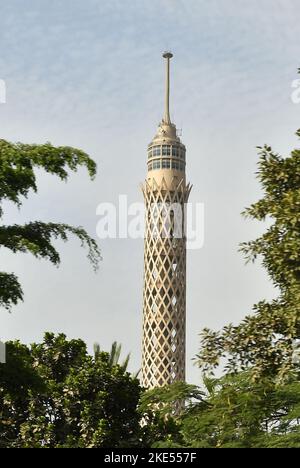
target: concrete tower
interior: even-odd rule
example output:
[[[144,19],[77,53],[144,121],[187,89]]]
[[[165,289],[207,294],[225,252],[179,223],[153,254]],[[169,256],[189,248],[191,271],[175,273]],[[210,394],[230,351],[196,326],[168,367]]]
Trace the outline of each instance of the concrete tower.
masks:
[[[165,112],[156,134],[148,148],[148,172],[143,188],[146,210],[144,258],[143,324],[142,363],[142,382],[145,387],[151,388],[185,380],[186,288],[186,248],[185,225],[185,206],[192,186],[186,184],[185,168],[186,164],[186,149],[177,134],[176,126],[171,122],[169,108],[170,86],[170,60],[173,56],[169,51],[163,54],[166,61],[166,79]]]

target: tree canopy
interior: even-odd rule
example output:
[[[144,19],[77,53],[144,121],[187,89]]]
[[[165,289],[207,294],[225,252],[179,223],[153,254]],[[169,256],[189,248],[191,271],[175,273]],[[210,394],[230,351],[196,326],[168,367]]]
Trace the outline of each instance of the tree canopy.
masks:
[[[204,379],[205,386],[201,392],[197,388],[195,397],[195,387],[181,383],[181,388],[176,384],[169,387],[154,390],[142,397],[141,408],[153,413],[150,422],[154,420],[161,421],[169,413],[169,425],[173,431],[156,433],[152,439],[152,446],[157,447],[214,448],[300,448],[300,384],[298,379],[291,380],[287,383],[280,385],[275,385],[271,379],[264,379],[254,384],[250,372],[242,372],[237,374],[227,375],[218,379],[208,378]],[[172,408],[177,398],[185,399],[187,405],[180,415],[172,416]],[[162,403],[162,407],[157,404],[157,398]]]
[[[81,150],[69,147],[54,147],[49,143],[42,145],[31,145],[19,143],[14,144],[0,138],[0,220],[3,215],[3,201],[9,201],[20,207],[24,198],[28,197],[31,190],[37,193],[36,170],[41,169],[66,181],[69,176],[69,171],[75,171],[80,167],[86,167],[91,178],[96,175],[96,164],[88,155]],[[46,259],[56,265],[60,263],[60,255],[51,241],[59,238],[66,242],[70,234],[78,237],[82,245],[88,248],[88,258],[96,270],[100,256],[97,244],[86,232],[82,227],[74,227],[66,224],[48,223],[33,221],[24,225],[0,226],[0,247],[8,249],[14,253],[19,252],[28,252],[39,258]],[[23,299],[23,292],[17,277],[12,273],[0,272],[0,306],[9,309]]]
[[[289,157],[283,157],[274,152],[269,145],[260,148],[260,157],[257,175],[265,196],[246,210],[244,215],[260,221],[268,219],[273,223],[259,239],[241,244],[241,250],[246,256],[247,261],[254,261],[258,257],[262,258],[262,262],[279,293],[278,298],[272,302],[262,301],[254,306],[254,314],[248,316],[237,326],[230,324],[218,332],[205,329],[202,334],[201,350],[198,356],[198,363],[204,371],[213,371],[225,358],[228,371],[246,370],[250,368],[254,379],[259,379],[263,376],[275,377],[279,382],[289,378],[290,374],[298,371],[298,364],[293,358],[295,347],[300,339],[300,149],[295,149]],[[296,133],[300,138],[300,130]]]
[[[136,446],[141,443],[142,438],[138,406],[141,390],[138,380],[130,375],[124,366],[116,363],[111,354],[98,351],[95,357],[89,356],[85,343],[81,340],[67,340],[65,334],[55,335],[47,332],[42,343],[29,346],[16,342],[7,342],[7,364],[0,364],[0,447],[11,448],[84,448]]]

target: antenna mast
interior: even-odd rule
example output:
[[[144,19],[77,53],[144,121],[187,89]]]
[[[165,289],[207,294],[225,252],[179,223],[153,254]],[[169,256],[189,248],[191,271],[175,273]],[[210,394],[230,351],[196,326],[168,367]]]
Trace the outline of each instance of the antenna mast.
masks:
[[[170,60],[173,56],[174,55],[170,52],[166,52],[162,55],[166,60],[166,87],[165,102],[165,106],[164,123],[169,124],[171,124],[170,115],[169,105],[170,95]]]

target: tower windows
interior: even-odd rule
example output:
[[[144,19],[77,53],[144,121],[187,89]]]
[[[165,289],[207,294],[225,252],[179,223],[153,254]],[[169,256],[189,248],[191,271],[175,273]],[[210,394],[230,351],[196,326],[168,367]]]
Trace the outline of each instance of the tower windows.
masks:
[[[153,161],[153,165],[152,168],[153,170],[160,169],[161,167],[161,161],[159,160],[155,161]]]
[[[165,169],[170,169],[171,165],[171,163],[170,159],[163,159],[162,162],[162,168]]]
[[[180,151],[178,147],[173,146],[172,149],[172,156],[175,157],[179,157]]]
[[[163,145],[162,148],[162,155],[165,156],[170,156],[171,154],[171,146],[169,145]]]
[[[148,167],[148,171],[164,169],[173,169],[179,171],[185,171],[185,148],[182,146],[174,144],[176,145],[157,145],[153,146],[148,149],[148,160],[149,158]],[[157,159],[162,158],[163,159]]]
[[[148,150],[148,159],[149,159],[162,156],[171,156],[178,159],[185,160],[185,148],[181,146],[171,145],[155,145],[157,146],[150,147]]]
[[[179,171],[184,171],[185,169],[185,163],[181,161],[175,160],[173,160],[169,158],[165,158],[161,160],[160,159],[148,162],[148,171],[163,169],[173,169]]]
[[[173,156],[183,160],[185,160],[185,150],[182,148],[177,147],[173,147],[172,150],[172,154]]]
[[[159,146],[154,146],[153,149],[153,157],[158,156],[162,155],[161,154],[161,147]]]

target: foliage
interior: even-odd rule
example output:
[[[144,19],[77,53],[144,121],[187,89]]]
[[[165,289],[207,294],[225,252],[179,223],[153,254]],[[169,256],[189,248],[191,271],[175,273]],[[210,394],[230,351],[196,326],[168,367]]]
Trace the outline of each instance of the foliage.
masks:
[[[246,372],[235,375],[227,375],[220,379],[205,379],[205,396],[200,392],[201,397],[197,401],[193,397],[193,393],[198,390],[192,387],[192,393],[189,387],[182,383],[181,391],[175,386],[152,390],[145,399],[156,401],[162,400],[166,401],[171,394],[174,403],[174,398],[184,398],[184,392],[187,405],[183,412],[179,415],[168,416],[167,421],[170,429],[166,432],[152,431],[153,447],[216,448],[269,448],[282,447],[299,448],[300,434],[299,428],[300,410],[300,384],[298,380],[291,381],[280,386],[274,384],[272,380],[265,379],[253,384],[251,372]],[[157,420],[163,421],[158,406],[152,408]]]
[[[253,379],[275,376],[278,382],[282,382],[298,369],[298,365],[293,358],[297,342],[300,338],[300,150],[294,150],[290,157],[284,158],[273,152],[270,146],[261,147],[258,174],[264,193],[264,197],[245,211],[245,215],[260,221],[270,219],[273,223],[266,232],[257,240],[242,244],[241,248],[249,262],[260,256],[269,275],[280,294],[278,298],[270,303],[263,301],[254,306],[255,315],[247,316],[238,326],[228,325],[218,332],[205,329],[202,334],[201,350],[198,356],[198,364],[207,372],[212,372],[220,363],[223,358],[227,360],[226,368],[230,373],[251,368]],[[300,136],[300,130],[296,133]]]
[[[172,385],[143,392],[137,379],[132,377],[121,365],[112,363],[110,353],[99,352],[94,358],[87,353],[86,346],[81,340],[67,340],[64,335],[55,335],[47,333],[42,344],[34,344],[30,347],[14,342],[8,343],[8,362],[0,365],[0,448],[80,448],[117,447],[200,448],[262,448],[299,447],[300,383],[296,378],[279,386],[271,379],[264,379],[254,383],[250,371],[234,375],[227,375],[220,379],[206,378],[204,390],[180,381]],[[181,412],[174,412],[177,402],[181,403]],[[185,399],[186,403],[184,409],[182,404]]]
[[[7,364],[0,364],[0,410],[1,414],[0,431],[0,446],[8,448],[87,448],[135,446],[141,443],[140,415],[137,408],[141,390],[138,380],[131,377],[122,366],[111,362],[109,353],[99,352],[96,359],[88,355],[85,344],[80,340],[67,340],[63,334],[57,335],[47,333],[42,344],[34,344],[30,348],[17,342],[8,343],[7,348],[8,359]]]
[[[122,345],[117,343],[118,342],[113,342],[110,353],[109,354],[109,363],[111,366],[115,366],[119,364],[122,349]],[[94,347],[94,351],[95,361],[100,355],[101,357],[101,349],[99,344],[95,342]],[[130,352],[126,357],[121,366],[124,371],[127,371],[128,366],[130,358]]]
[[[142,395],[140,405],[141,411],[145,413],[149,411],[157,412],[160,416],[164,417],[176,412],[176,402],[180,408],[183,402],[185,401],[189,403],[189,407],[193,407],[194,403],[191,402],[201,401],[203,403],[205,395],[197,386],[188,384],[184,382],[176,382],[171,385],[163,387],[160,387],[149,390]]]
[[[37,192],[36,169],[42,169],[49,173],[57,176],[65,182],[68,178],[68,170],[75,171],[81,166],[85,166],[92,179],[96,173],[96,164],[83,151],[69,147],[54,147],[49,143],[42,145],[28,145],[20,143],[14,144],[0,139],[0,219],[3,215],[3,201],[9,201],[20,207],[22,203],[22,198],[27,197],[31,190]],[[59,238],[66,242],[70,234],[78,237],[82,245],[88,247],[88,257],[95,269],[97,267],[100,256],[96,242],[90,238],[84,229],[80,227],[73,227],[65,224],[45,223],[36,221],[23,225],[0,226],[0,246],[8,249],[14,253],[19,252],[25,253],[29,252],[38,258],[43,258],[49,260],[54,264],[59,264],[60,257],[51,240]],[[12,273],[0,272],[0,306],[9,310],[23,298],[23,292],[16,276]]]
[[[184,407],[187,403],[189,410],[197,404],[205,404],[203,399],[205,395],[201,392],[197,386],[187,384],[184,382],[176,382],[171,385],[152,389],[144,392],[141,397],[139,408],[145,424],[145,432],[144,439],[148,445],[158,448],[181,447],[184,442],[183,436],[180,432],[180,425],[181,417],[184,412]]]

